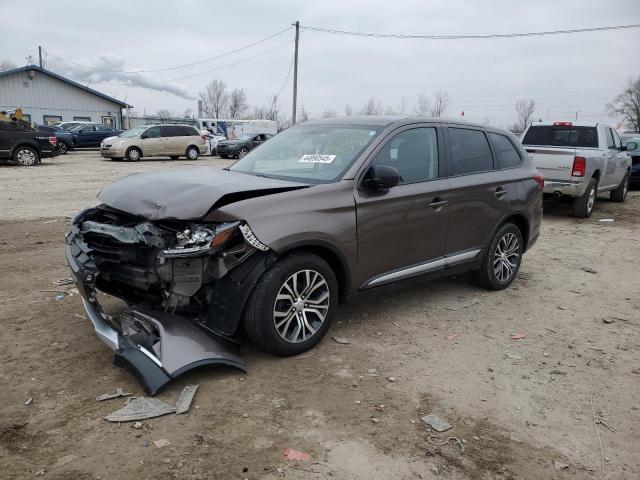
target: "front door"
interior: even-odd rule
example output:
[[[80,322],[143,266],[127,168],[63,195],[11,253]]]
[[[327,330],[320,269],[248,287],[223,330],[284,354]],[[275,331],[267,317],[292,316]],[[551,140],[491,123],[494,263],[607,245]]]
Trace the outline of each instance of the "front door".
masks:
[[[403,128],[377,150],[371,163],[392,166],[399,171],[401,178],[400,184],[380,193],[358,187],[355,194],[357,217],[358,261],[362,287],[370,287],[406,278],[440,268],[443,264],[442,260],[447,232],[449,212],[449,181],[441,177],[441,168],[444,160],[442,147],[443,141],[440,127],[415,125]]]
[[[148,156],[152,156],[157,155],[161,152],[162,148],[162,140],[159,126],[155,126],[147,129],[141,136],[141,144],[143,155]]]
[[[486,134],[482,128],[464,127],[447,127],[447,134],[452,175],[450,179],[451,187],[451,202],[450,221],[445,254],[452,256],[476,252],[475,256],[489,241],[498,222],[507,212],[511,198],[517,198],[514,181],[502,171],[496,170],[499,166],[494,164],[494,158]]]

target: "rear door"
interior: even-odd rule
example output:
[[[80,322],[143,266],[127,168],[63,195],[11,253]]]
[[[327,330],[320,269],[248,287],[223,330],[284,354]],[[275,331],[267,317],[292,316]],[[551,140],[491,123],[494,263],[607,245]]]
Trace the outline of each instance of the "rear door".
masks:
[[[164,155],[176,155],[180,153],[184,153],[180,147],[183,142],[182,132],[179,126],[173,126],[169,125],[160,127],[162,137],[160,141],[159,154]]]
[[[472,252],[478,253],[489,241],[498,221],[507,213],[510,199],[517,196],[514,180],[509,178],[499,170],[485,131],[481,128],[466,126],[447,126],[446,131],[450,166],[452,174],[450,179],[451,191],[451,202],[449,228],[446,242],[445,255],[454,256]]]
[[[605,127],[607,140],[607,162],[605,183],[601,182],[601,186],[612,187],[617,187],[621,182],[627,168],[627,156],[622,150],[622,143],[616,131],[609,127]]]
[[[364,287],[374,286],[434,270],[442,267],[449,213],[449,182],[444,171],[443,137],[441,127],[433,125],[417,124],[401,128],[376,150],[370,165],[379,164],[392,166],[398,169],[402,179],[400,184],[380,193],[359,187],[355,193],[357,220],[358,262]]]

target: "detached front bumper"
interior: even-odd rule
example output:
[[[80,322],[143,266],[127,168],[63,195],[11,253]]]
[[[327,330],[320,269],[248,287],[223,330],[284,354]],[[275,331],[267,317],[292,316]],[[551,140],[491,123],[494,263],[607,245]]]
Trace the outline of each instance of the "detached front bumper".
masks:
[[[114,147],[113,146],[109,147],[105,147],[101,146],[100,151],[101,156],[105,158],[111,158],[124,157],[125,153],[123,149]]]
[[[104,313],[96,297],[96,281],[99,275],[99,270],[92,257],[90,249],[78,236],[78,228],[73,224],[67,233],[65,249],[66,257],[73,277],[78,287],[85,310],[99,338],[115,352],[114,364],[127,369],[136,377],[148,394],[153,395],[172,379],[187,371],[200,366],[213,364],[230,366],[246,372],[246,364],[239,355],[239,346],[225,338],[203,329],[184,317],[150,309],[140,305],[134,306],[122,313],[115,322]],[[120,324],[117,330],[115,323]]]

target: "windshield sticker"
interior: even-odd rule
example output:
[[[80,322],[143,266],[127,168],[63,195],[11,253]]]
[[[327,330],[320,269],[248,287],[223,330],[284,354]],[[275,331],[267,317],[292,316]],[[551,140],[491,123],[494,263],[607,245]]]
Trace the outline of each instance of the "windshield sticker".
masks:
[[[315,163],[328,164],[332,163],[335,159],[336,155],[311,154],[306,154],[301,157],[298,161],[298,163]]]

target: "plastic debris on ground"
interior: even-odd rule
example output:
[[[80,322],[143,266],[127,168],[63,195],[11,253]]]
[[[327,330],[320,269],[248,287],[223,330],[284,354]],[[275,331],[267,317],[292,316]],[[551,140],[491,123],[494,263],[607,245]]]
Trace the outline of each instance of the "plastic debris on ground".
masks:
[[[310,459],[310,454],[308,453],[289,448],[284,449],[284,456],[286,460],[293,461],[306,461]]]
[[[121,388],[117,388],[115,392],[113,393],[106,393],[96,397],[96,401],[102,401],[110,399],[122,397],[126,397],[132,395],[132,393],[126,392]]]
[[[169,440],[165,439],[161,439],[153,441],[153,443],[156,447],[157,448],[162,448],[170,445],[170,444]]]
[[[184,413],[188,411],[197,389],[198,389],[198,385],[186,385],[180,393],[176,401],[175,410],[175,414],[180,414]]]
[[[343,344],[350,344],[351,342],[347,339],[343,337],[335,336],[332,337],[332,338],[336,343]]]
[[[443,432],[448,430],[453,427],[446,421],[436,414],[431,413],[420,418],[424,423],[432,428],[438,432]]]
[[[521,333],[518,333],[511,336],[511,339],[516,340],[522,339],[526,338],[525,334]]]

